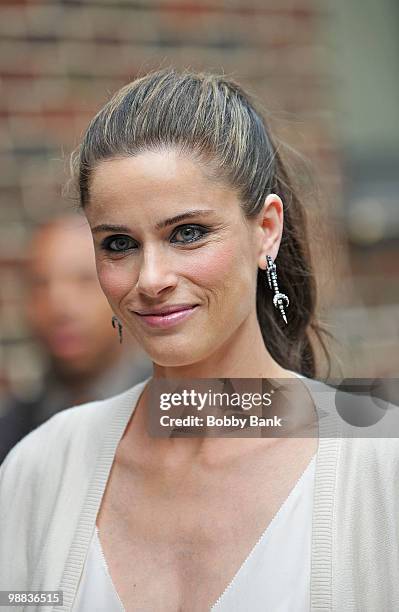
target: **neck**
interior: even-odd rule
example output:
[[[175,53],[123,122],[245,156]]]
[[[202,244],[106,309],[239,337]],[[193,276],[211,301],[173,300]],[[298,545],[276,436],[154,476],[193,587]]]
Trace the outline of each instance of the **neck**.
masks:
[[[195,378],[293,378],[292,374],[277,363],[266,349],[255,313],[254,318],[246,320],[229,339],[204,360],[189,365],[173,367],[154,364],[153,379],[167,378],[174,379]],[[126,462],[134,447],[142,461],[145,457],[160,468],[167,464],[177,465],[181,461],[184,466],[188,460],[190,464],[195,457],[217,457],[221,462],[225,456],[230,457],[253,449],[259,445],[264,446],[275,443],[274,439],[212,438],[170,438],[158,439],[149,435],[147,430],[145,413],[148,406],[148,389],[145,389],[135,410],[135,416],[130,422],[125,433],[122,445],[122,455],[125,455]]]

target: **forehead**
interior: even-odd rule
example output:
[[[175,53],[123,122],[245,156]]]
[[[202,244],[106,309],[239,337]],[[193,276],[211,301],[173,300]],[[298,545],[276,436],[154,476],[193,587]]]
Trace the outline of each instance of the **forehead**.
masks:
[[[143,213],[152,206],[166,210],[189,204],[207,204],[213,208],[225,205],[230,201],[237,204],[238,200],[234,191],[223,182],[209,179],[202,165],[186,156],[171,149],[161,151],[147,151],[133,157],[116,158],[102,161],[93,170],[90,188],[90,198],[87,208],[88,217],[112,208],[135,210],[137,206]]]

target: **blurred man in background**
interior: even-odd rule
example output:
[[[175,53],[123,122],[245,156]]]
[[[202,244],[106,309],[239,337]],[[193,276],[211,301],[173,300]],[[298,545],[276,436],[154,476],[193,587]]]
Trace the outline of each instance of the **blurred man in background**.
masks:
[[[122,346],[119,342],[118,331],[112,327],[112,312],[97,279],[93,244],[90,230],[85,217],[71,213],[40,226],[35,232],[27,255],[26,278],[26,317],[33,334],[43,349],[46,364],[40,391],[28,400],[9,396],[0,402],[0,464],[11,448],[23,437],[58,411],[71,406],[98,399],[106,398],[123,391],[152,374],[152,364],[129,336],[124,335]]]

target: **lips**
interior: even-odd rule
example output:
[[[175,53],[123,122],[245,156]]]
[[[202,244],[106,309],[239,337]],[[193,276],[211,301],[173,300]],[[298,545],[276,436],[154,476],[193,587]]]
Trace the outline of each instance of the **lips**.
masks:
[[[190,317],[197,309],[199,305],[183,305],[178,308],[178,310],[176,305],[175,305],[170,307],[162,309],[162,311],[154,314],[142,314],[135,312],[143,323],[153,328],[165,329],[174,326]]]
[[[169,314],[174,312],[178,312],[190,309],[197,305],[195,304],[174,304],[176,305],[171,305],[160,308],[156,308],[144,310],[133,311],[137,314],[144,316],[152,315],[157,316],[161,316]]]

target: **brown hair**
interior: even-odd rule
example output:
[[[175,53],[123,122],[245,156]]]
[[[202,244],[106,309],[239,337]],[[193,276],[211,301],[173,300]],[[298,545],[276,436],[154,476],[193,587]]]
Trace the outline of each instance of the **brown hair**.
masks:
[[[311,378],[316,377],[316,359],[310,336],[311,331],[317,337],[331,368],[330,358],[321,333],[331,336],[315,319],[316,287],[307,239],[305,210],[296,193],[286,167],[261,114],[256,108],[254,100],[233,80],[221,75],[186,70],[178,73],[174,68],[163,68],[149,73],[122,87],[96,115],[89,124],[81,144],[72,155],[72,164],[80,195],[80,205],[84,208],[89,201],[90,181],[93,167],[101,161],[115,157],[132,156],[147,150],[157,150],[174,147],[199,161],[212,179],[225,181],[238,193],[244,214],[248,219],[260,212],[267,194],[276,193],[281,197],[284,207],[284,229],[276,263],[280,290],[289,296],[290,305],[287,311],[288,325],[284,323],[279,312],[274,306],[264,270],[258,269],[257,294],[257,315],[265,344],[272,356],[282,367],[299,372]]]

